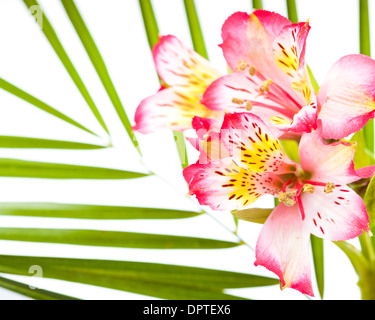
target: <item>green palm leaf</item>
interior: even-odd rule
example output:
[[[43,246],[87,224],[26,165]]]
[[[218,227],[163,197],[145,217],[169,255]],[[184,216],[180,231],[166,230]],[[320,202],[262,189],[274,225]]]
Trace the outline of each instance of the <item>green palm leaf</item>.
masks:
[[[206,300],[227,299],[240,299],[240,297],[225,294],[223,290],[227,288],[242,288],[275,285],[280,282],[276,279],[242,273],[201,268],[152,263],[105,260],[57,258],[48,257],[18,256],[0,255],[0,272],[21,275],[28,275],[27,271],[31,265],[39,265],[43,271],[43,277],[63,280],[99,286],[131,292],[166,299],[202,299]]]
[[[206,48],[198,16],[194,0],[184,0],[184,3],[186,14],[188,21],[190,32],[193,44],[194,50],[202,56],[207,59],[208,59],[207,49]]]
[[[57,229],[21,228],[0,228],[0,239],[5,240],[52,243],[58,243],[76,245],[131,248],[156,249],[210,249],[231,248],[241,245],[241,243],[202,238],[166,235],[138,233],[100,230]]]
[[[313,257],[315,274],[317,282],[317,284],[321,299],[323,299],[324,293],[324,246],[323,239],[317,237],[313,235],[311,235],[311,244]]]
[[[121,121],[134,145],[137,149],[140,152],[137,140],[133,133],[132,127],[119,97],[110,77],[110,76],[102,57],[96,45],[77,8],[75,4],[72,0],[61,0],[66,12],[78,35],[99,77],[115,109]]]
[[[5,278],[6,277],[0,277],[0,286],[4,288],[20,294],[33,299],[42,300],[77,300],[77,298],[72,297],[57,293],[42,289],[36,288],[30,288],[30,286],[26,284]]]
[[[181,219],[194,217],[203,213],[201,212],[156,208],[136,207],[112,206],[97,205],[75,204],[51,203],[26,202],[0,202],[0,215],[37,217],[60,218],[91,219]]]
[[[57,36],[51,24],[46,16],[43,11],[43,26],[42,30],[44,34],[58,56],[61,61],[83,97],[94,115],[105,131],[108,133],[107,127],[95,104],[82,80]],[[40,6],[36,0],[23,0],[23,1],[29,10],[34,6],[38,6],[40,9]]]
[[[5,177],[17,177],[36,178],[59,179],[130,179],[148,176],[148,174],[108,168],[95,167],[65,164],[41,162],[32,161],[15,159],[5,159],[3,157],[0,161],[0,176]]]
[[[62,113],[40,100],[10,83],[0,78],[0,88],[24,100],[38,108],[62,120],[83,130],[92,134],[97,135],[79,123]]]
[[[102,149],[108,147],[108,146],[99,145],[84,143],[69,141],[56,140],[36,138],[27,137],[9,136],[0,136],[0,148],[29,148],[60,149],[74,149],[85,150]]]

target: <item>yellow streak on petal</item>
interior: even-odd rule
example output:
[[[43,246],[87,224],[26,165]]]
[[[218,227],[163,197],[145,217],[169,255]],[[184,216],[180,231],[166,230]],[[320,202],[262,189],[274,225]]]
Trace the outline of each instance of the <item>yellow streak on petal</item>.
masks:
[[[291,124],[292,121],[289,120],[280,116],[274,116],[270,118],[271,123],[276,124],[274,125],[287,124]]]

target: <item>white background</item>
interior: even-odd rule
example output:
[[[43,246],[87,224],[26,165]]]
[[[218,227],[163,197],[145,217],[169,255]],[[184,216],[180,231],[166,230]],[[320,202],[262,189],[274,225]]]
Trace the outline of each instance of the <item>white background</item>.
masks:
[[[96,138],[57,119],[4,91],[0,90],[0,134],[60,139],[92,143],[108,143],[104,133],[56,55],[21,0],[0,0],[1,17],[0,22],[0,76],[102,135],[103,139]],[[132,180],[107,180],[99,181],[24,179],[0,178],[0,201],[23,201],[145,206],[196,210],[194,203],[186,197],[186,190],[172,136],[169,131],[146,136],[138,135],[146,164],[165,178],[173,187],[156,177]],[[76,3],[103,57],[131,122],[139,101],[158,90],[158,81],[145,34],[138,1],[134,0],[77,0]],[[138,155],[133,148],[93,67],[60,2],[56,0],[39,1],[109,127],[114,148],[88,151],[46,150],[12,150],[0,149],[0,157],[100,166],[147,172],[147,168],[140,164]],[[0,254],[112,259],[168,263],[212,268],[274,276],[262,267],[254,267],[254,252],[245,246],[233,249],[217,250],[146,250],[43,244],[0,240]],[[302,0],[297,2],[300,22],[310,18],[311,29],[307,44],[307,61],[319,83],[323,80],[331,65],[341,56],[359,52],[357,0]],[[60,219],[44,219],[0,216],[0,227],[79,228],[132,231],[184,235],[233,240],[233,235],[209,216],[203,215],[195,218],[180,220],[96,221]],[[225,74],[226,65],[219,47],[221,27],[226,18],[235,11],[251,11],[251,0],[197,0],[196,3],[210,59],[214,66]],[[356,283],[358,279],[348,259],[334,244],[325,241],[325,299],[359,299],[360,295]],[[143,299],[141,295],[54,280],[27,277],[9,276],[48,289],[85,299]],[[153,3],[161,34],[174,34],[191,47],[191,41],[182,0],[154,0]],[[231,293],[254,299],[308,299],[296,291],[288,289],[281,292],[277,286],[227,291]],[[254,248],[261,226],[240,221],[239,234]],[[264,8],[286,15],[286,6],[283,0],[263,0]],[[234,225],[230,213],[214,213],[215,217],[233,230]],[[0,299],[23,299],[23,296],[0,289]],[[253,204],[254,208],[271,205],[272,199],[265,197]],[[318,293],[313,274],[313,283],[316,297]],[[191,150],[191,162],[197,156]]]

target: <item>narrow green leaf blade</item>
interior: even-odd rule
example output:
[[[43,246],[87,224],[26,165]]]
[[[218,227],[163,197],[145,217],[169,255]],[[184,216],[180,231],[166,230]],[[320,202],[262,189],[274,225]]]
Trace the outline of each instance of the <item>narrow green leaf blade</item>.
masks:
[[[79,123],[62,113],[40,100],[10,83],[0,77],[0,88],[16,96],[21,99],[22,99],[40,109],[62,120],[83,130],[91,134],[97,135]]]
[[[316,93],[317,95],[319,91],[319,85],[313,74],[313,73],[310,67],[307,64],[307,68],[310,80],[314,90]]]
[[[39,217],[60,218],[89,219],[180,219],[194,217],[203,213],[201,212],[187,211],[168,209],[155,208],[137,207],[111,206],[97,205],[75,204],[49,203],[29,202],[0,202],[0,215],[21,216]]]
[[[159,234],[140,233],[115,231],[95,230],[63,229],[20,228],[0,228],[0,240],[6,240],[51,243],[56,243],[78,245],[112,247],[148,249],[218,249],[235,247],[241,245],[241,243],[211,239],[200,238]]]
[[[3,277],[0,276],[0,287],[7,289],[33,299],[40,300],[79,300],[73,297],[42,289],[36,288],[30,288],[30,286],[26,284]]]
[[[262,0],[252,0],[252,8],[255,9],[263,9],[263,7]]]
[[[65,164],[41,162],[32,161],[15,159],[10,159],[2,158],[0,161],[0,177],[19,177],[34,178],[57,179],[127,179],[138,178],[148,176],[148,174],[108,168],[95,167]]]
[[[59,149],[70,149],[89,150],[105,148],[109,146],[90,144],[70,141],[56,140],[36,138],[27,137],[11,136],[0,136],[0,148],[28,148]]]
[[[150,0],[139,0],[139,3],[141,11],[145,29],[150,49],[152,49],[154,45],[158,42],[159,38],[159,30],[152,5]],[[178,131],[173,131],[173,133],[177,149],[181,164],[183,169],[188,166],[188,158],[186,148],[185,138],[183,133]]]
[[[375,162],[374,158],[371,153],[366,147],[366,143],[365,139],[364,132],[362,129],[354,134],[350,140],[351,141],[355,141],[357,145],[356,144],[356,149],[353,160],[355,165],[356,169],[375,164]]]
[[[371,179],[364,196],[364,200],[367,211],[369,216],[370,228],[374,227],[375,225],[375,177],[374,175]]]
[[[274,209],[262,208],[248,208],[250,209],[246,209],[234,211],[231,213],[239,219],[246,221],[251,222],[262,224],[264,224],[267,219],[273,210]]]
[[[42,31],[46,37],[52,47],[56,53],[73,81],[88,105],[94,115],[105,131],[109,133],[105,123],[87,89],[78,73],[66,52],[52,26],[43,11],[42,21],[43,25]],[[23,1],[32,14],[32,7],[37,6],[41,8],[36,0],[23,0]]]
[[[18,256],[0,255],[0,272],[14,274],[26,275],[30,265],[39,265],[43,271],[43,277],[76,282],[105,287],[167,299],[205,299],[209,300],[222,299],[239,299],[241,298],[222,293],[224,288],[242,288],[274,285],[280,282],[276,279],[242,273],[183,266],[152,263],[104,260],[60,258],[25,256]]]
[[[115,88],[103,59],[88,29],[73,0],[61,0],[66,12],[78,35],[94,67],[110,99],[122,123],[134,145],[140,153],[138,142],[133,132],[132,127],[124,108]]]
[[[323,299],[324,293],[324,248],[323,239],[317,237],[313,235],[311,235],[311,244],[313,257],[315,273],[318,288],[321,299]]]
[[[159,30],[153,9],[152,5],[150,0],[139,0],[139,3],[141,11],[145,29],[149,46],[152,49],[154,45],[158,42],[159,38]]]
[[[292,23],[298,23],[298,17],[296,4],[295,0],[286,0],[287,5],[287,9],[289,21],[290,19]]]
[[[368,1],[369,0],[359,0],[359,13],[360,17],[359,22],[359,31],[360,49],[360,53],[370,56],[371,56],[370,30],[369,26],[370,26],[369,18]]]
[[[193,44],[194,50],[202,56],[207,59],[208,59],[207,49],[206,48],[203,35],[202,32],[194,0],[184,0],[184,4],[187,18],[189,26],[191,37]]]

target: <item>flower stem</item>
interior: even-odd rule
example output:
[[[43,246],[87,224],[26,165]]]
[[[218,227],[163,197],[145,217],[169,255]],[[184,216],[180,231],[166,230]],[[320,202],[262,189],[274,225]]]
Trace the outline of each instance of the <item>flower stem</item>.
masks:
[[[360,288],[361,292],[361,299],[364,300],[375,300],[375,271],[374,269],[370,269],[365,273],[361,276],[358,282],[358,287]]]
[[[203,36],[198,16],[194,0],[184,0],[185,9],[188,22],[193,45],[195,51],[208,60],[208,56]]]

